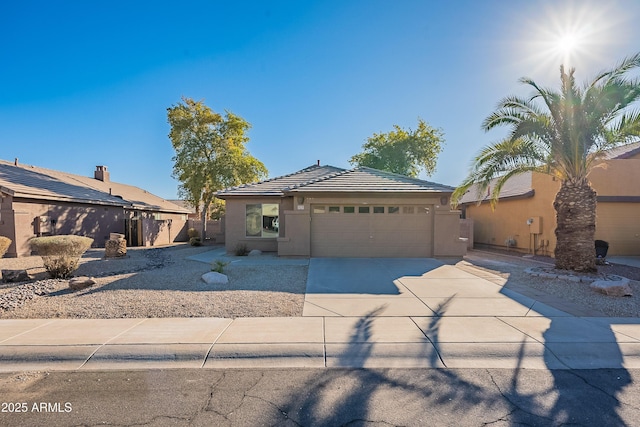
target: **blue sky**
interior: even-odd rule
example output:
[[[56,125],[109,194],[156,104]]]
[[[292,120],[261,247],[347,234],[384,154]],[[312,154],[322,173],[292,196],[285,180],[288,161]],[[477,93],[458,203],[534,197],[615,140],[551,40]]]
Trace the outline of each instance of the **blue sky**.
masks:
[[[316,162],[349,168],[348,158],[360,151],[366,137],[391,130],[394,124],[413,129],[419,117],[444,132],[446,141],[435,174],[425,179],[455,186],[465,177],[472,158],[483,146],[502,137],[500,131],[484,132],[480,124],[503,96],[530,93],[517,79],[526,75],[547,86],[557,87],[560,62],[575,66],[580,83],[640,50],[640,2],[636,0],[614,1],[426,1],[300,1],[236,2],[223,1],[142,2],[32,1],[2,2],[0,11],[0,158],[90,176],[96,165],[108,165],[113,181],[136,185],[165,198],[176,198],[178,182],[171,178],[173,149],[169,140],[166,110],[185,96],[201,100],[216,111],[229,110],[251,122],[249,151],[266,165],[272,177],[294,172]],[[559,50],[558,41],[570,33],[576,42],[571,50]]]

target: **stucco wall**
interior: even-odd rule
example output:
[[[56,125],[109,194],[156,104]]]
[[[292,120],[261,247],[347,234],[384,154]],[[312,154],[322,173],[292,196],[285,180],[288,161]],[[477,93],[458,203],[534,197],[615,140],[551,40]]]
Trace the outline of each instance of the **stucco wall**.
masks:
[[[609,160],[600,167],[595,167],[589,175],[592,186],[596,191],[598,196],[640,196],[640,159],[621,159]]]
[[[556,245],[555,232],[555,212],[553,208],[553,202],[555,195],[559,188],[560,182],[547,175],[533,173],[532,178],[532,186],[535,190],[535,196],[519,199],[507,199],[499,201],[494,211],[488,203],[466,205],[466,218],[474,220],[474,244],[479,245],[486,245],[502,247],[507,247],[506,243],[507,239],[513,239],[517,243],[511,249],[523,252],[532,252],[534,248],[534,236],[530,233],[533,229],[526,223],[529,218],[540,218],[541,224],[541,232],[535,236],[536,250],[538,254],[552,255]]]
[[[460,211],[452,211],[448,209],[436,209],[434,221],[434,250],[433,252],[435,257],[444,256],[451,257],[463,256],[466,252],[467,246],[467,242],[460,239]]]
[[[12,198],[9,194],[0,193],[0,235],[9,238],[12,242],[5,255],[7,257],[16,257],[16,240],[14,230],[14,214],[11,206]]]
[[[608,255],[640,255],[640,213],[640,203],[598,203],[597,208],[597,222],[595,238],[609,242],[609,248]]]
[[[286,219],[286,228],[284,228],[284,235],[278,239],[278,255],[283,256],[302,256],[306,257],[310,256],[310,215],[308,210],[304,211],[287,210],[283,212]]]
[[[141,235],[140,243],[142,247],[167,245],[179,242],[184,242],[188,241],[187,228],[188,222],[184,214],[156,213],[144,211],[128,210],[124,214],[126,218],[136,218],[140,223],[139,228]],[[158,214],[160,219],[155,219]]]
[[[636,200],[621,202],[598,201],[597,208],[596,239],[604,240],[610,243],[608,255],[640,255],[640,202],[631,197],[640,198],[640,154],[631,159],[616,159],[607,161],[604,167],[597,167],[593,169],[589,177],[599,197],[618,197],[622,200]]]
[[[532,186],[535,190],[535,195],[529,198],[500,201],[493,213],[488,203],[466,206],[466,217],[474,221],[474,240],[477,245],[492,245],[505,247],[505,241],[512,236],[517,242],[516,250],[529,253],[533,247],[534,236],[530,235],[526,220],[531,217],[542,217],[542,233],[535,237],[536,253],[552,256],[556,245],[555,232],[556,223],[553,201],[561,183],[547,175],[533,173],[532,178]],[[609,255],[640,255],[640,214],[640,203],[634,199],[630,201],[598,201],[595,238],[609,242]],[[640,158],[608,160],[591,171],[589,179],[598,197],[640,197]]]
[[[67,234],[87,236],[94,239],[93,247],[103,247],[110,233],[124,233],[124,213],[121,207],[87,205],[68,203],[52,203],[32,202],[24,200],[13,200],[12,206],[13,216],[13,226],[15,230],[15,250],[7,256],[23,256],[30,255],[29,239],[37,235],[35,221],[36,217],[48,217],[47,223],[42,223],[42,235],[60,235]]]

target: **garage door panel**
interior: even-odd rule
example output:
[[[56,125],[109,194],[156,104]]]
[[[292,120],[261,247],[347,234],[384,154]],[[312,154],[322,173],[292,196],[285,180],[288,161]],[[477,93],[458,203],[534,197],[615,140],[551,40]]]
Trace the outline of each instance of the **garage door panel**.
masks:
[[[426,214],[424,209],[415,209],[413,214],[389,213],[387,208],[384,213],[344,213],[342,209],[339,213],[316,213],[312,215],[311,235],[312,256],[321,257],[428,257],[432,256],[433,235],[432,228],[433,219],[431,214]]]

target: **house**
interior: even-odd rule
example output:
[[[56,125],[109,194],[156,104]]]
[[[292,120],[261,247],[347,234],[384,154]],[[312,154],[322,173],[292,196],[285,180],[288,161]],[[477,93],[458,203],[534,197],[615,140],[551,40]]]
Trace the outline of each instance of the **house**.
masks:
[[[463,211],[463,217],[473,221],[473,238],[476,245],[508,248],[524,252],[553,256],[556,244],[555,232],[556,224],[553,201],[560,187],[560,181],[548,175],[535,172],[530,172],[508,179],[499,196],[499,201],[495,210],[491,209],[489,202],[494,186],[490,185],[488,193],[478,196],[476,188],[472,187],[461,199],[460,207]],[[608,255],[640,255],[640,148],[640,142],[634,142],[608,151],[602,161],[591,172],[588,177],[597,195],[597,213],[595,239],[609,242]]]
[[[238,245],[244,245],[249,249],[276,252],[281,256],[326,257],[410,257],[463,256],[466,244],[459,239],[459,211],[451,211],[449,201],[454,188],[443,185],[364,167],[347,170],[331,166],[322,166],[318,164],[288,175],[223,190],[216,195],[226,201],[225,241],[227,252],[233,252]]]
[[[197,212],[195,208],[190,205],[189,203],[184,200],[178,199],[170,199],[168,201],[187,210],[189,212],[188,215],[188,219],[193,220],[199,220],[201,219],[201,215]]]
[[[129,246],[153,246],[187,240],[186,227],[188,210],[171,203],[140,188],[111,181],[107,166],[97,166],[93,178],[21,164],[0,160],[0,234],[11,239],[13,243],[5,256],[12,257],[30,255],[28,240],[35,236],[62,234],[84,235],[94,239],[94,246],[102,248],[112,233],[125,234]]]

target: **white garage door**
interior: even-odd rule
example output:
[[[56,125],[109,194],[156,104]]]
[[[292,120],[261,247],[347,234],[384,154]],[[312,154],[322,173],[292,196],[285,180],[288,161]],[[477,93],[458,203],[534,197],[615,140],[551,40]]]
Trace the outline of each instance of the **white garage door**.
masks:
[[[312,205],[311,240],[311,255],[315,257],[431,257],[433,253],[433,206],[403,205],[398,206],[380,205]]]

